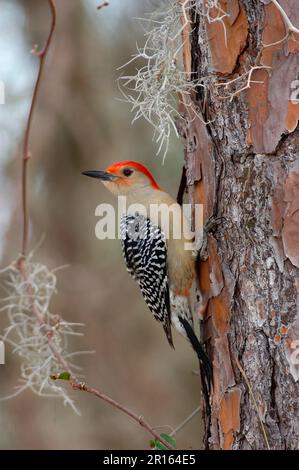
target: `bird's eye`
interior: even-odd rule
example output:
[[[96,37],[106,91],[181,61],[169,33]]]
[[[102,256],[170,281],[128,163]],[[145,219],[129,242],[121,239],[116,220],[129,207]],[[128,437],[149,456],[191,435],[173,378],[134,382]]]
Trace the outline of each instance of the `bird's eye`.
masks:
[[[128,177],[129,176],[133,173],[133,170],[129,168],[125,168],[123,171],[124,176]]]

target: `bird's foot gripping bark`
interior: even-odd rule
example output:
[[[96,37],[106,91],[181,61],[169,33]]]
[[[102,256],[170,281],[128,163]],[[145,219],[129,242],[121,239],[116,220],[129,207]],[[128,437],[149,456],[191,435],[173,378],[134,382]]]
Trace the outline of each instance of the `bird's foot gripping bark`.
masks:
[[[205,261],[208,257],[207,246],[208,240],[208,236],[210,233],[214,233],[221,223],[225,220],[223,217],[219,217],[211,216],[203,227],[202,242],[200,249],[198,251],[197,257],[198,261]]]

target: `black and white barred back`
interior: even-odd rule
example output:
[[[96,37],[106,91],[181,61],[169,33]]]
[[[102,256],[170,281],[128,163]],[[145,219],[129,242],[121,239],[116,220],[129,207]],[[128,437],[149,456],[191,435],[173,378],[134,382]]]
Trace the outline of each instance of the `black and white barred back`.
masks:
[[[186,297],[174,295],[169,289],[167,266],[167,244],[165,235],[160,228],[154,224],[147,218],[141,215],[126,215],[121,218],[120,228],[121,234],[123,255],[125,259],[127,270],[139,285],[143,296],[150,310],[153,314],[156,320],[162,323],[165,332],[169,343],[174,348],[171,329],[172,324],[181,333],[188,338],[192,346],[204,368],[208,383],[210,383],[211,377],[211,367],[210,362],[197,337],[194,332],[192,313],[190,308],[189,301]]]
[[[159,227],[155,225],[147,218],[141,215],[126,215],[121,218],[120,228],[122,241],[122,249],[126,264],[127,270],[136,281],[140,287],[143,296],[150,310],[153,314],[156,320],[162,323],[165,333],[170,344],[173,348],[173,343],[171,329],[171,316],[167,267],[167,248],[166,237]]]

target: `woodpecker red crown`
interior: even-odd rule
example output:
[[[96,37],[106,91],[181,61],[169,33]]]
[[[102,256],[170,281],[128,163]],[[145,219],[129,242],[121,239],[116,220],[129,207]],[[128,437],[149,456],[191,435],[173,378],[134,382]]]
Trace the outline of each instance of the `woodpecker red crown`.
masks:
[[[125,161],[121,162],[118,162],[113,164],[106,169],[106,171],[113,174],[118,173],[121,169],[125,167],[129,167],[134,169],[142,173],[150,180],[151,184],[154,189],[160,189],[157,183],[152,175],[148,169],[142,164],[138,162],[132,161]]]

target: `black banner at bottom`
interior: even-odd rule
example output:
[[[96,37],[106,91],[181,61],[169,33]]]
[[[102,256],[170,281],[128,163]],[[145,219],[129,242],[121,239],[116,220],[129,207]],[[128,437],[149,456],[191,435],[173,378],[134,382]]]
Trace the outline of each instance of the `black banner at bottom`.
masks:
[[[202,470],[207,465],[219,465],[219,469],[223,470],[225,464],[229,465],[230,469],[238,467],[239,470],[242,463],[249,465],[287,465],[291,461],[298,458],[297,451],[194,451],[190,450],[160,451],[140,451],[128,450],[124,451],[110,450],[76,450],[72,451],[46,450],[47,451],[1,450],[0,457],[4,469],[6,463],[10,465],[17,464],[61,464],[88,465],[88,470],[104,466],[114,466],[128,468],[140,468],[141,465],[150,468],[154,465],[162,467],[166,465],[174,468],[188,465],[195,466],[201,465]]]

